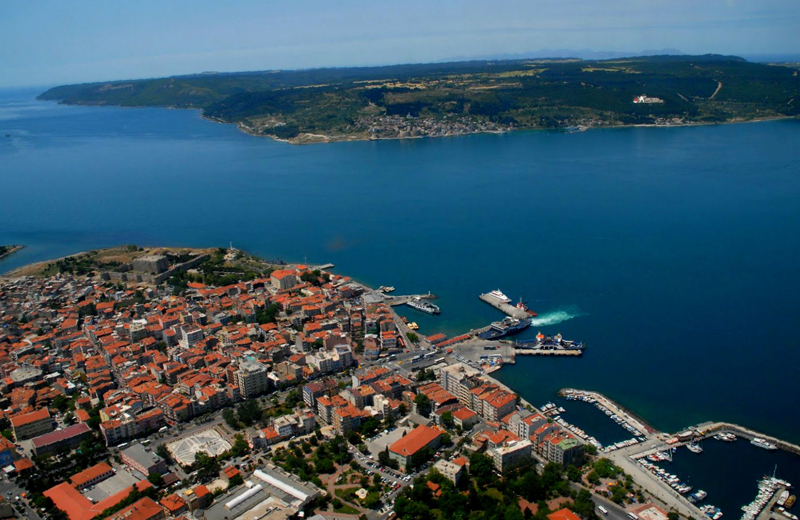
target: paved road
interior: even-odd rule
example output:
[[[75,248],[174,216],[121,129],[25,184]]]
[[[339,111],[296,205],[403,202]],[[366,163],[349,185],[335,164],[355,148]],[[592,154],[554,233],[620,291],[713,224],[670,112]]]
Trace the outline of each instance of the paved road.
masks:
[[[18,501],[15,500],[15,497],[19,496],[26,491],[18,486],[12,481],[3,476],[0,482],[0,494],[4,500],[12,504],[17,511],[24,514],[24,516],[31,520],[41,520],[37,513],[26,500],[22,498]]]

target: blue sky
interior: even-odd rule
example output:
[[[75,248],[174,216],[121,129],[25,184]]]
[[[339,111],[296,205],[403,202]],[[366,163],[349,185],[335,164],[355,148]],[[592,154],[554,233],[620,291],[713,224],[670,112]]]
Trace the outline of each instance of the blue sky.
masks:
[[[376,0],[367,1],[327,0],[238,1],[234,2],[204,1],[139,0],[132,2],[72,0],[68,1],[0,1],[0,86],[46,85],[92,81],[162,76],[207,71],[230,71],[427,62],[456,57],[528,52],[543,49],[583,49],[631,52],[672,47],[688,54],[715,53],[743,55],[800,53],[800,0],[718,0],[528,0],[524,1]]]

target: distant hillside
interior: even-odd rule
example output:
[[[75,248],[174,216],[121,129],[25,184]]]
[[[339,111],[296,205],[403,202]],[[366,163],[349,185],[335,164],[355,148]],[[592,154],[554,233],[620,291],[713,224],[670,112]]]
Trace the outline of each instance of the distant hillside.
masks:
[[[800,80],[794,68],[748,62],[738,57],[713,55],[695,56],[680,55],[594,60],[509,60],[400,65],[396,66],[202,74],[167,78],[63,86],[50,89],[38,98],[71,104],[200,108],[206,117],[238,125],[247,132],[301,142],[352,139],[434,136],[528,128],[584,127],[638,124],[684,124],[737,121],[771,117],[797,116],[800,112]],[[632,102],[639,95],[647,95],[643,103]]]

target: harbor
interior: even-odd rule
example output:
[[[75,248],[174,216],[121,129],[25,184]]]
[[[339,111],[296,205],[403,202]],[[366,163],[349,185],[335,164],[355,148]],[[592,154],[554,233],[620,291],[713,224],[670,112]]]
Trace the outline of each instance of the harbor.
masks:
[[[529,313],[521,302],[516,305],[512,305],[511,299],[509,298],[498,289],[488,293],[480,294],[479,298],[496,309],[513,318],[520,320],[527,319],[531,317],[533,313]]]

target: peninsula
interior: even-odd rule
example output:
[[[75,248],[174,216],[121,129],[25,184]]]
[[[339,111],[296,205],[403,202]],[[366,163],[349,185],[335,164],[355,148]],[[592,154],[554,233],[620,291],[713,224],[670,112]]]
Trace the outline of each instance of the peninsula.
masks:
[[[41,94],[38,99],[85,105],[148,106],[201,109],[205,118],[235,125],[249,134],[267,136],[297,144],[331,141],[435,137],[526,129],[566,129],[572,131],[590,128],[632,125],[681,125],[738,122],[800,115],[800,80],[796,67],[753,63],[737,57],[716,55],[688,56],[681,55],[602,60],[554,59],[464,62],[373,67],[203,74],[155,79],[106,82],[55,87]]]
[[[35,520],[41,510],[72,520],[115,518],[178,519],[187,509],[204,518],[324,519],[343,514],[372,520],[445,518],[522,518],[535,514],[545,520],[599,520],[599,512],[615,520],[698,518],[717,515],[719,508],[695,505],[706,496],[653,463],[667,459],[676,448],[703,451],[696,442],[733,442],[740,436],[762,449],[800,452],[799,447],[732,424],[708,422],[675,434],[662,433],[600,393],[564,388],[564,398],[592,403],[632,435],[628,440],[605,446],[558,415],[565,410],[551,403],[537,408],[489,375],[489,367],[475,342],[483,341],[477,330],[445,341],[442,335],[418,337],[392,307],[434,295],[390,295],[329,271],[331,265],[312,266],[264,260],[235,249],[142,248],[130,245],[79,254],[13,271],[0,282],[0,329],[5,411],[0,424],[9,481],[2,485],[16,508]],[[753,517],[779,510],[790,483],[766,476],[758,485],[764,490],[748,508]]]
[[[24,248],[24,246],[20,245],[0,245],[0,260]]]

